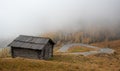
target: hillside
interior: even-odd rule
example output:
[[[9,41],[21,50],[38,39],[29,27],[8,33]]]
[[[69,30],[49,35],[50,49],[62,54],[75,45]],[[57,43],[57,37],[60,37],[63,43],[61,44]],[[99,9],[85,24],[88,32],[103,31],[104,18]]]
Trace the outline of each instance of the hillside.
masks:
[[[0,71],[65,71],[63,70],[68,71],[75,71],[76,69],[76,71],[80,69],[78,66],[73,64],[74,65],[72,65],[68,63],[59,62],[53,61],[55,62],[51,61],[38,60],[26,59],[18,58],[14,59],[10,58],[3,58],[5,59],[0,59]]]
[[[61,31],[53,32],[45,33],[39,36],[45,37],[49,37],[55,41],[58,45],[62,44],[71,43],[79,43],[92,44],[98,42],[98,43],[101,42],[107,41],[105,42],[109,41],[120,40],[120,32],[118,30],[120,29],[113,30],[115,31],[107,30],[99,30],[99,31],[96,29],[92,30],[91,29],[87,30],[81,30],[73,32]]]
[[[86,56],[76,55],[71,55],[62,53],[54,52],[54,57],[48,60],[37,60],[31,59],[17,58],[13,59],[9,57],[10,58],[0,58],[0,71],[107,71],[105,70],[110,71],[120,71],[120,45],[117,43],[120,43],[120,40],[115,40],[113,41],[107,42],[111,44],[110,47],[116,50],[116,53],[114,54],[108,55],[110,54],[98,54],[85,57]],[[104,47],[105,45],[106,47],[105,42],[100,42],[102,43],[95,43],[91,45],[99,46]],[[58,48],[55,48],[55,52],[56,50]]]

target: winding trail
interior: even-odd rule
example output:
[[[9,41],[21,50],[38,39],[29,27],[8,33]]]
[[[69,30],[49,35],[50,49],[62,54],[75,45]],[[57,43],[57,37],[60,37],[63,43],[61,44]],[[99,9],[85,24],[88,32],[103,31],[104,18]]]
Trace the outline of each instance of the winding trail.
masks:
[[[71,48],[73,46],[83,46],[88,48],[99,49],[97,50],[85,52],[81,52],[69,53],[72,54],[78,54],[86,56],[94,54],[102,53],[111,54],[115,52],[115,50],[108,48],[101,48],[94,46],[93,46],[86,44],[78,43],[75,43],[71,44],[67,44],[61,47],[58,51],[59,52],[67,52],[69,48]]]

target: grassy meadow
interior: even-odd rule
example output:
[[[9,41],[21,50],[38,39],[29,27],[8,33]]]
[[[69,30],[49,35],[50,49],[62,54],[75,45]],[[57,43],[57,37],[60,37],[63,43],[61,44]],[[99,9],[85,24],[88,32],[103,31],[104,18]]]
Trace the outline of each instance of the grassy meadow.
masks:
[[[120,71],[120,51],[119,53],[120,49],[120,40],[116,40],[114,41],[110,41],[106,43],[109,44],[110,44],[110,48],[114,49],[117,51],[113,54],[99,54],[87,56],[86,57],[81,55],[73,55],[61,53],[56,52],[58,48],[59,48],[61,47],[56,47],[54,50],[54,57],[48,60],[38,60],[32,59],[18,58],[14,58],[14,59],[9,56],[9,51],[5,50],[2,50],[2,52],[0,54],[2,53],[3,54],[1,58],[0,59],[0,71]],[[98,43],[94,43],[90,45],[92,45],[100,47],[104,47],[106,46],[105,42],[102,42]]]
[[[68,52],[72,53],[75,52],[86,52],[91,51],[96,49],[86,47],[80,46],[74,46],[72,47],[69,49],[68,48]]]

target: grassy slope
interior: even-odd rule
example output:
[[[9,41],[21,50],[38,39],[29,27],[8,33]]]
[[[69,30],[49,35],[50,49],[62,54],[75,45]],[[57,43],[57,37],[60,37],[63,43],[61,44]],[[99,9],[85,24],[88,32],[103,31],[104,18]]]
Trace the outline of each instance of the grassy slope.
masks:
[[[85,52],[93,50],[96,50],[94,49],[81,46],[75,46],[71,47],[68,51],[69,52]]]
[[[116,50],[117,53],[120,54],[120,40],[114,40],[116,41],[112,41],[106,42],[96,43],[92,44],[93,46],[104,47],[108,47],[113,49]]]
[[[50,61],[38,60],[24,59],[20,58],[14,59],[8,58],[10,59],[0,59],[0,71],[77,71],[79,68],[75,65],[70,65],[69,63],[55,62]]]
[[[120,51],[119,53],[120,49],[120,40],[116,40],[118,41],[113,41],[109,42],[111,47],[112,48],[116,50],[116,53],[111,55],[103,54],[99,54],[91,56],[83,57],[85,56],[75,55],[68,55],[60,53],[54,53],[54,57],[51,59],[46,61],[44,60],[34,60],[30,59],[16,58],[15,59],[9,58],[1,58],[0,61],[0,71],[120,71]],[[91,45],[99,46],[103,47],[106,46],[105,43],[96,43]]]

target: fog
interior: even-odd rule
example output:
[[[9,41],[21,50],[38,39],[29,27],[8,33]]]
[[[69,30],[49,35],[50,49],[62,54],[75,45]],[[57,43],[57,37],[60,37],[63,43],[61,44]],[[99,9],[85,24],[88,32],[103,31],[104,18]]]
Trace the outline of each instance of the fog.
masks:
[[[36,36],[46,32],[61,30],[75,30],[84,29],[88,29],[90,26],[95,27],[99,26],[99,28],[105,28],[114,27],[120,24],[120,0],[0,0],[0,39],[4,39],[13,38],[19,35],[34,35]]]

